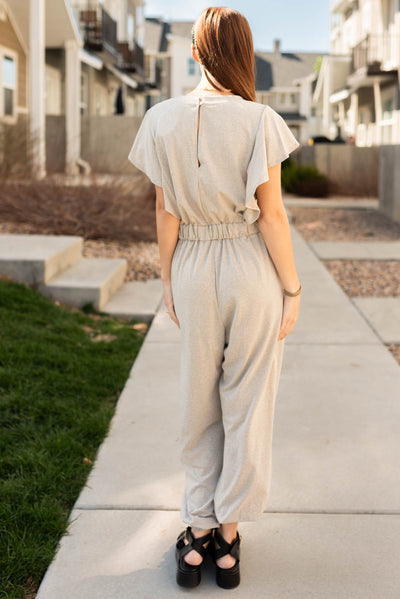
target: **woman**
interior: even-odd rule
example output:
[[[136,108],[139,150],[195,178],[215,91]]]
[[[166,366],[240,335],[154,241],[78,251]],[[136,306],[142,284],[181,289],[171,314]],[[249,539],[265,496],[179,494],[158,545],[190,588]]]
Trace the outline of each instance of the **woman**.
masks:
[[[301,286],[295,269],[289,225],[281,194],[281,162],[300,145],[278,113],[268,106],[255,102],[254,54],[251,30],[245,17],[237,11],[226,7],[209,7],[201,12],[192,29],[192,56],[200,64],[202,75],[199,84],[190,93],[160,102],[147,110],[129,155],[131,162],[146,173],[156,188],[156,221],[165,303],[171,318],[181,329],[180,420],[181,457],[187,477],[180,514],[187,527],[178,537],[176,545],[177,583],[189,587],[199,585],[202,563],[207,551],[211,550],[216,566],[216,581],[220,587],[233,588],[240,583],[238,522],[257,520],[262,514],[268,498],[271,473],[271,451],[274,405],[280,375],[285,337],[291,332],[298,318]]]

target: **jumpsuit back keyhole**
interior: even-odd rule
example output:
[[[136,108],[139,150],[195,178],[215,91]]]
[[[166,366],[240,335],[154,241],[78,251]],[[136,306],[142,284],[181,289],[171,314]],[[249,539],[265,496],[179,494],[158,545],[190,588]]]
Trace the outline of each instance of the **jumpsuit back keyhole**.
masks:
[[[197,113],[197,145],[196,143],[197,149],[197,163],[198,167],[200,166],[199,155],[199,136],[200,116],[200,109],[202,102],[202,98],[199,98],[198,108]]]

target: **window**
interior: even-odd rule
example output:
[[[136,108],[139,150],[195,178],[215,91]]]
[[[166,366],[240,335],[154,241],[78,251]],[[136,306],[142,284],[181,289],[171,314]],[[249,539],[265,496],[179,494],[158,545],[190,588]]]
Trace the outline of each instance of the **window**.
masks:
[[[293,93],[290,94],[291,104],[293,105],[297,103],[297,94]]]
[[[81,73],[81,77],[80,100],[80,111],[81,115],[85,115],[88,114],[88,73],[83,71]]]
[[[5,49],[0,49],[0,57],[1,61],[0,74],[0,88],[1,92],[0,109],[0,116],[4,117],[9,120],[14,120],[16,116],[16,104],[17,82],[17,71],[16,56],[12,53]]]
[[[191,57],[189,58],[188,59],[188,75],[195,75],[196,73],[196,61]]]
[[[393,98],[389,98],[383,103],[383,107],[382,108],[383,114],[382,116],[383,120],[390,119],[393,117]]]
[[[286,102],[286,94],[284,93],[280,93],[280,101],[279,99],[280,104],[284,105]]]

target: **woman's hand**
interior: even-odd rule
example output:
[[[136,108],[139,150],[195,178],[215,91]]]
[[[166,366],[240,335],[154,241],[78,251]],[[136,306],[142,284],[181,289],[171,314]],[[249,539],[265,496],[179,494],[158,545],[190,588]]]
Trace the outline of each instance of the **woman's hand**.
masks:
[[[300,303],[300,294],[293,297],[284,295],[282,319],[281,321],[281,325],[278,337],[278,341],[284,339],[293,329],[298,318]]]
[[[180,324],[175,312],[172,292],[171,281],[170,279],[163,279],[164,301],[168,312],[171,318],[178,326],[180,329]]]

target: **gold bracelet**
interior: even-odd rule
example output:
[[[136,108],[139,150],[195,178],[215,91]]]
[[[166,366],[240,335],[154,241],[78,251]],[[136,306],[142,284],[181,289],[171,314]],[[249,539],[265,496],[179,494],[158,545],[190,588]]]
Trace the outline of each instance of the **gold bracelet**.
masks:
[[[296,295],[300,294],[302,288],[300,283],[300,285],[299,289],[295,292],[294,293],[290,292],[283,288],[283,292],[285,296],[286,295],[291,297],[298,296]]]

